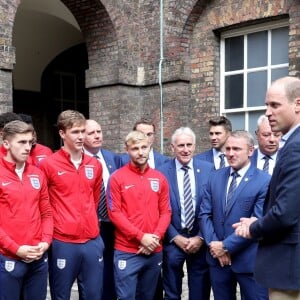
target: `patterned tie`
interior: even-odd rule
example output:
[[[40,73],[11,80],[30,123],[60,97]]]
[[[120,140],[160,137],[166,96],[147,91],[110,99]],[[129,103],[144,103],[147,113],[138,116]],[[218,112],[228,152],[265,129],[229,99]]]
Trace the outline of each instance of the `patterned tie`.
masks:
[[[105,187],[103,179],[102,181],[100,195],[100,202],[98,206],[97,212],[98,216],[98,219],[103,221],[104,220],[108,220],[108,213],[106,203],[106,194]],[[100,162],[100,158],[98,155],[94,155],[94,157],[98,159]]]
[[[229,187],[227,195],[227,206],[230,203],[231,199],[232,198],[237,187],[237,182],[236,178],[240,176],[237,172],[234,172],[230,175],[232,176],[232,180]]]
[[[268,155],[264,156],[263,158],[265,161],[263,167],[263,171],[267,173],[269,173],[269,164],[270,156],[266,156]]]
[[[194,211],[192,199],[191,185],[190,181],[189,172],[188,174],[189,167],[187,166],[183,166],[182,169],[185,173],[184,174],[183,186],[184,194],[184,200],[185,220],[185,225],[188,230],[192,230],[194,221]]]
[[[223,153],[219,155],[220,161],[219,169],[220,167],[220,169],[225,167],[225,153],[224,155]]]

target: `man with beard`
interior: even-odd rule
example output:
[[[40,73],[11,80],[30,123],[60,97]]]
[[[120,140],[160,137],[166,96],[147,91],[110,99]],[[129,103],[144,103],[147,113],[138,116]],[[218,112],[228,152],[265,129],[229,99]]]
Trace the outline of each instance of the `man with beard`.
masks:
[[[153,300],[156,285],[161,271],[162,263],[162,247],[161,243],[167,228],[170,222],[171,212],[169,201],[169,188],[166,178],[158,171],[149,167],[148,162],[148,157],[150,149],[147,136],[143,133],[138,131],[132,131],[127,136],[125,140],[125,144],[127,152],[130,158],[130,162],[113,173],[109,180],[107,196],[109,217],[115,226],[115,240],[114,263],[116,292],[118,299],[134,299]]]

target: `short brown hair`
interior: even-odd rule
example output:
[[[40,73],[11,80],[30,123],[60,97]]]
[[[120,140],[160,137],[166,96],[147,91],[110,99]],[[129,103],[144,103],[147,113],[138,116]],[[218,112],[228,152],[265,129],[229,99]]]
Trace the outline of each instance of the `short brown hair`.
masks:
[[[64,131],[67,129],[71,128],[75,125],[85,125],[86,120],[83,114],[77,111],[73,110],[65,110],[59,114],[57,121],[57,124],[58,130],[62,130]]]
[[[223,126],[226,131],[231,132],[232,130],[232,125],[230,120],[224,116],[220,116],[213,119],[209,120],[209,123],[210,127],[215,126]]]
[[[154,123],[150,120],[146,118],[141,118],[140,120],[136,121],[136,122],[133,127],[133,131],[136,131],[137,130],[137,126],[142,124],[147,125],[149,125],[153,127],[153,131],[155,132],[155,127]]]
[[[3,140],[6,140],[10,138],[10,137],[14,137],[17,134],[34,133],[34,129],[32,125],[33,124],[28,124],[22,121],[18,120],[15,120],[8,123],[4,126],[2,134],[3,136]]]

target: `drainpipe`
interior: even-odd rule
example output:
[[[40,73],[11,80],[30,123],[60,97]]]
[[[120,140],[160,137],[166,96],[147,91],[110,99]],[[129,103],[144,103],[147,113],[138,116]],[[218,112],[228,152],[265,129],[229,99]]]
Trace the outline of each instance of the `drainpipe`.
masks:
[[[163,155],[164,149],[164,132],[163,127],[164,129],[163,116],[163,94],[162,75],[162,64],[164,59],[163,46],[163,1],[165,0],[160,0],[160,51],[159,70],[159,77],[160,97],[160,151]]]

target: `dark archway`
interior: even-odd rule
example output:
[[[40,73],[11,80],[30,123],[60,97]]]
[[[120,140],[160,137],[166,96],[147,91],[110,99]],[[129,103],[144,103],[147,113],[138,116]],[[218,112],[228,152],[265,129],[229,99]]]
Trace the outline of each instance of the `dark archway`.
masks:
[[[85,87],[85,72],[88,67],[88,59],[85,44],[80,44],[65,51],[56,57],[46,68],[42,76],[41,85],[41,94],[45,108],[45,112],[47,120],[47,132],[44,132],[43,136],[47,138],[47,144],[52,146],[53,149],[57,149],[60,145],[60,142],[55,125],[56,123],[57,117],[61,111],[68,109],[78,110],[87,117],[89,116],[89,102],[88,91]]]

